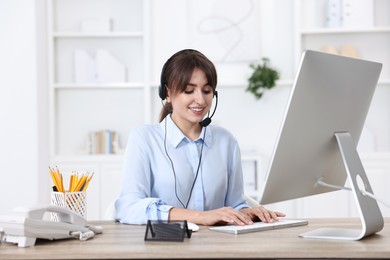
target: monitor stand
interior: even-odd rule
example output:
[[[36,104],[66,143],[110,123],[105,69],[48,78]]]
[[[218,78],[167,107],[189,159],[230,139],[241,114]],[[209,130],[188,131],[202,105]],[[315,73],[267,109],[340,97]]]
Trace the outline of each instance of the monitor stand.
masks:
[[[301,237],[308,238],[332,239],[347,240],[358,240],[382,230],[384,223],[383,218],[376,200],[363,194],[361,190],[366,191],[373,194],[372,190],[357,151],[351,135],[347,132],[334,133],[335,134],[348,177],[351,183],[353,195],[356,201],[361,221],[362,226],[360,229],[342,228],[322,228],[300,234]],[[364,187],[359,187],[360,180],[364,183]]]

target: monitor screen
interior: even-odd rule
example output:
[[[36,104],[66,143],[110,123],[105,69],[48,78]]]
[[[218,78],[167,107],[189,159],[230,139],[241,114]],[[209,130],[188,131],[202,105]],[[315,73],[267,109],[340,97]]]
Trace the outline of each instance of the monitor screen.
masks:
[[[268,204],[333,191],[337,189],[318,185],[319,180],[337,186],[344,186],[347,179],[347,175],[335,134],[341,132],[349,132],[356,149],[380,73],[382,65],[379,63],[339,56],[309,50],[303,52],[281,127],[278,134],[276,144],[272,155],[265,182],[259,198],[260,204]]]

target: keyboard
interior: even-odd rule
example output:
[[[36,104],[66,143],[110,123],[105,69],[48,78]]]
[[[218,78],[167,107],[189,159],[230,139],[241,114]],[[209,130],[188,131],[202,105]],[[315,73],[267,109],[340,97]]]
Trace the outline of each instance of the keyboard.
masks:
[[[289,219],[279,219],[279,221],[270,223],[258,222],[254,222],[253,224],[249,225],[239,226],[241,225],[230,225],[218,226],[210,227],[209,229],[213,231],[228,233],[233,234],[240,234],[252,232],[266,231],[267,230],[278,229],[298,226],[307,225],[308,221],[307,220]]]

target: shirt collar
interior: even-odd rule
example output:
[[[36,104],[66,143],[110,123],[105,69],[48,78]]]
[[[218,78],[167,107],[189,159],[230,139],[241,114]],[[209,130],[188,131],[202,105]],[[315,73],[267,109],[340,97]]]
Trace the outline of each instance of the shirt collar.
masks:
[[[187,138],[172,120],[170,115],[167,115],[163,121],[161,121],[160,125],[168,141],[176,148],[182,141],[191,142],[191,140]],[[200,136],[194,141],[196,142],[202,140],[204,141],[205,146],[210,147],[212,143],[212,129],[208,126],[206,131],[206,127],[203,127]]]

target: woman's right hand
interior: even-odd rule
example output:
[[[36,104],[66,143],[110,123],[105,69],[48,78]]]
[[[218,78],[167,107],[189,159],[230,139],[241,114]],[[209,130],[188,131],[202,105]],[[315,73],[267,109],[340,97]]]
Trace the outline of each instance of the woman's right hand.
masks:
[[[206,211],[199,212],[199,215],[195,217],[193,221],[190,222],[193,222],[203,225],[212,225],[225,223],[241,225],[245,225],[252,224],[253,222],[249,216],[231,207],[222,207],[224,208],[219,208],[214,210]]]

